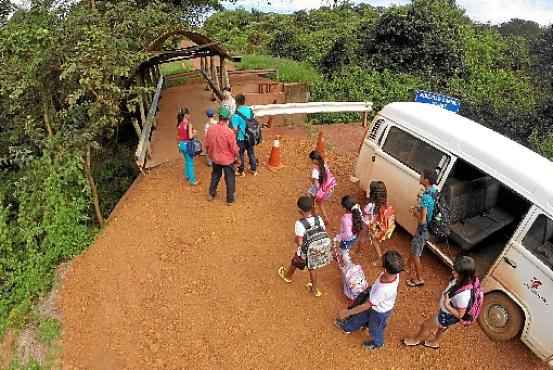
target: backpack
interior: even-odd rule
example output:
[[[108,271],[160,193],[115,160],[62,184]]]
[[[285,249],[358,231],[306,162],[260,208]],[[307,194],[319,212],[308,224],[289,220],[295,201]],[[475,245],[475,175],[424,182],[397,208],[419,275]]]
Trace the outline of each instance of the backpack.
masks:
[[[303,238],[302,253],[307,256],[306,261],[308,269],[315,269],[326,266],[330,263],[331,259],[332,242],[327,233],[322,226],[320,216],[314,216],[314,225],[312,225],[305,219],[300,220],[305,229],[305,233]]]
[[[443,242],[447,241],[450,233],[450,213],[449,208],[444,198],[440,192],[434,192],[434,198],[435,204],[432,218],[428,225],[429,232],[435,237],[435,240],[439,242]]]
[[[475,277],[473,283],[463,286],[454,292],[449,292],[450,298],[462,292],[467,290],[471,290],[471,296],[464,316],[460,321],[462,325],[466,326],[470,325],[475,322],[479,315],[483,305],[484,297],[484,292],[482,291],[478,277]]]
[[[203,149],[202,143],[201,143],[198,139],[194,138],[186,142],[186,152],[192,157],[194,157],[202,153]]]
[[[337,183],[336,179],[329,169],[325,167],[326,174],[324,183],[320,185],[315,195],[315,199],[319,201],[323,199],[330,193],[333,191]]]
[[[251,118],[248,118],[237,109],[235,113],[243,119],[246,123],[245,133],[246,139],[251,146],[259,145],[262,141],[262,125],[256,120],[254,116],[253,111],[251,111]]]
[[[353,263],[348,251],[342,251],[335,245],[333,249],[333,252],[342,276],[342,280],[344,293],[347,298],[352,301],[356,299],[357,296],[367,289],[368,285],[362,266]]]

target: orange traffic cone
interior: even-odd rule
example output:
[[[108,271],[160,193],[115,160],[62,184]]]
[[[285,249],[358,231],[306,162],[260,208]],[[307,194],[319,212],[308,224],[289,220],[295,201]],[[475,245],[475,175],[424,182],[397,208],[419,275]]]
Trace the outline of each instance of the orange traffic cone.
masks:
[[[315,149],[316,150],[320,153],[322,157],[324,157],[325,151],[325,142],[322,129],[319,132],[318,138]]]
[[[280,141],[280,136],[276,136],[275,140],[273,142],[272,149],[271,151],[269,160],[267,164],[269,170],[274,171],[278,170],[284,167],[281,162]]]

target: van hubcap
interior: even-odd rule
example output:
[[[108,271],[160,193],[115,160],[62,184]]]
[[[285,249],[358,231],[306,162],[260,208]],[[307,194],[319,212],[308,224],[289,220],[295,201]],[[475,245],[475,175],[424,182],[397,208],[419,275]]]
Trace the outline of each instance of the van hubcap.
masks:
[[[505,307],[498,305],[493,305],[488,312],[488,320],[491,326],[499,329],[506,327],[509,320],[509,314]]]

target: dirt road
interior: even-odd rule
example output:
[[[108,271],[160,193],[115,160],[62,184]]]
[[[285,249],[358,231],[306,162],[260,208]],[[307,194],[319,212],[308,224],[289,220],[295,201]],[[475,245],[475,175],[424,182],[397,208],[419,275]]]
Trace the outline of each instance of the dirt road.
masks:
[[[307,278],[305,273],[298,273],[293,284],[286,285],[277,277],[276,270],[279,265],[288,263],[293,251],[293,224],[298,215],[295,205],[296,198],[306,189],[309,165],[306,159],[312,144],[302,132],[279,130],[285,135],[282,144],[285,168],[276,174],[261,169],[259,176],[238,179],[237,203],[232,208],[225,205],[222,191],[213,203],[206,202],[208,168],[198,160],[200,187],[192,188],[184,184],[180,159],[163,165],[138,180],[116,210],[107,226],[90,249],[75,260],[65,277],[60,303],[64,314],[63,363],[66,369],[255,369],[362,368],[371,369],[546,369],[521,342],[492,343],[477,326],[453,329],[446,336],[439,351],[421,348],[405,349],[399,345],[400,338],[412,332],[420,320],[434,313],[436,302],[448,276],[447,269],[431,256],[425,256],[427,285],[422,290],[409,290],[402,281],[397,307],[387,331],[385,348],[374,353],[365,352],[360,346],[365,334],[341,335],[332,324],[336,311],[345,304],[338,271],[332,264],[321,273],[323,298],[315,298],[308,295],[303,285]],[[348,150],[355,150],[361,136],[359,128],[335,128],[339,141],[331,144],[341,153],[329,156],[340,183],[331,203],[332,219],[335,229],[340,215],[339,198],[346,193],[359,193],[348,180],[353,156]],[[390,245],[407,255],[408,238],[399,231]],[[368,265],[373,253],[362,260],[367,276],[372,280],[378,271]],[[270,141],[259,147],[259,159],[267,160]]]

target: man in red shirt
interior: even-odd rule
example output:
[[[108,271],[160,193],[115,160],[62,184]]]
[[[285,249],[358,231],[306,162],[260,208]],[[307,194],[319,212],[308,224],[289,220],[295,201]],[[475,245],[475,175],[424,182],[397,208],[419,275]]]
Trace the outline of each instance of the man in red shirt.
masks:
[[[230,111],[225,106],[219,109],[219,123],[209,128],[206,134],[205,141],[205,146],[208,154],[208,158],[213,162],[211,181],[209,191],[208,200],[213,200],[216,194],[218,184],[223,173],[225,178],[227,197],[227,204],[230,205],[235,202],[235,175],[234,164],[239,153],[239,148],[236,141],[236,136],[233,130],[229,128],[229,119],[231,115]]]

